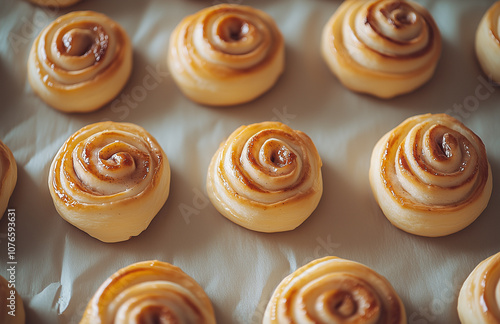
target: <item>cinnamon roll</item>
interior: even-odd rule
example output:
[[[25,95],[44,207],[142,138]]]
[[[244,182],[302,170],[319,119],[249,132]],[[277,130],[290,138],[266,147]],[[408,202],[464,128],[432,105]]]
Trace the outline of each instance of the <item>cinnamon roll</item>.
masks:
[[[500,1],[497,1],[489,8],[482,18],[476,32],[475,43],[475,52],[481,67],[485,74],[493,81],[500,84],[500,26],[499,22],[500,16]]]
[[[441,53],[441,37],[437,26],[430,13],[420,5],[412,1],[386,0],[351,0],[343,2],[324,27],[322,37],[321,48],[323,57],[332,71],[346,87],[352,90],[369,94],[382,98],[389,98],[413,91],[428,81],[433,75]]]
[[[294,229],[307,219],[317,206],[323,191],[321,170],[322,162],[313,142],[304,132],[294,130],[280,122],[265,122],[241,127],[234,131],[213,156],[208,170],[207,181],[207,192],[212,203],[222,215],[239,225],[252,230],[263,232],[280,232]]]
[[[487,205],[492,192],[492,176],[484,145],[479,137],[459,121],[445,114],[426,114],[409,118],[381,138],[375,146],[372,154],[369,175],[370,181],[374,196],[386,217],[397,227],[409,233],[425,236],[442,236],[454,233],[468,226],[480,215]]]
[[[157,261],[146,261],[133,264],[119,270],[110,277],[102,284],[88,304],[80,324],[109,323],[123,324],[154,323],[203,324],[216,323],[211,301],[199,284],[179,268],[168,263]]]
[[[0,323],[5,324],[25,324],[25,312],[23,303],[22,299],[19,295],[15,288],[15,284],[6,280],[3,276],[0,276]]]
[[[125,85],[130,75],[132,67],[132,46],[127,34],[119,24],[103,14],[90,11],[75,11],[62,16],[43,29],[34,42],[28,60],[28,79],[33,89],[48,105],[65,112],[88,112],[98,109],[117,96]]]
[[[115,242],[127,240],[145,230],[167,200],[170,184],[170,169],[168,159],[157,141],[144,128],[128,123],[101,122],[86,126],[71,136],[58,151],[51,165],[48,181],[49,189],[57,211],[65,220],[103,242]]]
[[[274,292],[268,304],[264,314],[263,324],[272,324],[287,323],[291,324],[312,323],[342,323],[401,324],[406,323],[406,314],[404,306],[398,295],[387,279],[368,267],[359,263],[335,257],[325,257],[311,262],[300,268],[282,280]]]
[[[71,6],[83,0],[29,0],[30,2],[35,4],[41,6],[56,8],[63,8]]]
[[[470,274],[464,283],[460,290],[457,307],[460,320],[462,324],[496,324],[500,323],[500,253],[497,253],[478,264],[474,270]]]
[[[17,165],[14,157],[12,153],[8,147],[0,140],[0,219],[2,218],[14,189],[17,181]]]
[[[221,4],[204,9],[183,19],[171,34],[168,55],[168,65],[174,79],[184,94],[192,100],[202,104],[223,106],[234,105],[250,101],[261,95],[273,86],[284,69],[284,41],[280,31],[272,18],[264,12],[247,6],[230,4]]]

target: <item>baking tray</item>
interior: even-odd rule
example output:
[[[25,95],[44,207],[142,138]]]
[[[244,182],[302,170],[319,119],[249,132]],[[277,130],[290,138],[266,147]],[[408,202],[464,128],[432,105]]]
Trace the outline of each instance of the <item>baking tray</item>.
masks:
[[[473,52],[475,30],[481,17],[493,2],[460,0],[420,1],[434,16],[443,37],[443,53],[434,77],[425,86],[412,93],[387,101],[349,91],[330,73],[320,54],[320,37],[323,26],[341,2],[320,0],[228,1],[260,8],[274,17],[286,38],[286,70],[271,91],[254,101],[240,106],[223,108],[201,106],[190,101],[181,94],[167,70],[166,57],[169,35],[182,17],[219,2],[186,0],[151,1],[85,0],[69,9],[59,10],[36,7],[25,1],[3,0],[0,12],[0,57],[1,93],[0,138],[12,149],[18,165],[18,182],[9,204],[16,214],[16,287],[24,300],[28,323],[78,323],[87,303],[100,284],[118,269],[138,261],[157,259],[175,264],[200,283],[212,300],[219,323],[260,323],[271,293],[284,276],[315,258],[333,255],[363,263],[385,276],[400,295],[406,307],[409,323],[457,323],[456,302],[461,284],[478,262],[500,250],[498,178],[500,171],[500,88],[494,86],[486,98],[478,98],[475,90],[486,82]],[[373,146],[380,137],[408,117],[428,112],[453,114],[480,136],[485,144],[493,173],[493,193],[488,207],[477,220],[463,231],[443,238],[426,238],[408,234],[393,227],[382,214],[372,195],[368,179],[369,160]],[[169,158],[172,174],[170,197],[146,231],[126,242],[111,244],[102,243],[64,221],[56,212],[47,187],[48,170],[55,153],[68,137],[83,126],[103,120],[132,122],[145,128],[157,139]],[[205,181],[209,162],[221,142],[239,125],[276,119],[308,134],[315,143],[323,161],[324,192],[319,206],[306,222],[292,232],[270,234],[257,233],[237,226],[220,215],[206,198]],[[120,23],[128,33],[134,45],[133,73],[119,98],[97,111],[87,114],[66,114],[51,109],[36,96],[27,82],[26,63],[32,42],[43,27],[59,16],[72,10],[94,10],[106,14]],[[0,222],[0,275],[7,276],[7,220],[5,216]],[[149,90],[144,87],[145,78],[156,80],[156,86]]]

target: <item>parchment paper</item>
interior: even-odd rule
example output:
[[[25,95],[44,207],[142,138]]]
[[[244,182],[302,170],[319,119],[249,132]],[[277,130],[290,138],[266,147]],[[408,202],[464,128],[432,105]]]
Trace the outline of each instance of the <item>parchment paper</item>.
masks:
[[[226,108],[209,108],[192,103],[181,94],[167,71],[166,57],[169,35],[181,18],[217,2],[188,0],[149,1],[115,0],[86,0],[67,10],[44,9],[20,0],[2,0],[0,7],[0,138],[12,149],[18,165],[18,183],[9,204],[16,214],[16,286],[25,304],[28,323],[78,323],[88,301],[102,282],[118,269],[138,261],[157,259],[175,264],[198,281],[212,300],[219,323],[260,323],[270,295],[284,276],[315,258],[333,255],[363,263],[385,276],[397,290],[406,307],[409,323],[458,323],[456,304],[460,286],[478,262],[500,250],[498,177],[500,173],[500,88],[481,88],[481,99],[475,91],[486,81],[476,61],[473,49],[475,30],[484,12],[494,2],[460,0],[420,1],[435,17],[443,38],[443,53],[435,75],[431,81],[416,92],[390,100],[381,100],[347,91],[330,72],[321,58],[319,49],[321,29],[342,1],[309,0],[235,1],[265,10],[275,18],[286,39],[286,70],[274,88],[258,100],[241,106]],[[373,146],[380,137],[408,117],[427,112],[436,113],[447,112],[459,118],[483,139],[494,176],[493,194],[488,207],[477,221],[461,232],[442,238],[423,238],[400,231],[387,221],[373,198],[368,179],[369,160]],[[70,225],[57,214],[48,191],[47,180],[49,166],[56,152],[68,137],[83,126],[103,120],[132,122],[145,127],[159,142],[169,158],[172,171],[171,192],[168,201],[144,233],[123,243],[105,244]],[[323,161],[324,194],[318,208],[304,224],[292,232],[273,234],[256,233],[237,226],[218,214],[206,198],[205,181],[209,161],[220,143],[238,126],[266,120],[279,120],[308,134],[316,145]],[[134,68],[129,82],[117,99],[97,112],[86,114],[63,114],[49,107],[36,96],[26,80],[26,61],[33,40],[44,26],[69,10],[93,10],[105,13],[123,25],[131,37],[134,47]],[[5,216],[0,223],[0,274],[7,277],[7,220]],[[156,86],[145,88],[145,78]]]

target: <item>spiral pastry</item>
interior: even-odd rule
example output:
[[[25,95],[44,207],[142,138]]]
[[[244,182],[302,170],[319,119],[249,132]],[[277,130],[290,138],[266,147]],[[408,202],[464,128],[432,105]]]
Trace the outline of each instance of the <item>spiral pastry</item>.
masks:
[[[128,123],[101,122],[84,127],[71,136],[60,149],[52,162],[48,179],[49,189],[57,211],[65,220],[103,242],[115,242],[127,240],[145,230],[167,200],[170,186],[170,169],[167,157],[155,139],[141,127]]]
[[[12,153],[8,147],[0,140],[0,219],[2,218],[14,189],[17,181],[17,165],[14,157]]]
[[[321,159],[311,139],[301,131],[296,131],[279,122],[265,122],[240,127],[232,133],[226,142],[222,144],[211,160],[207,177],[207,192],[212,203],[222,215],[239,225],[252,230],[263,232],[276,232],[292,230],[305,221],[316,208],[322,195]]]
[[[116,272],[102,284],[88,304],[80,324],[109,323],[120,324],[159,323],[195,324],[215,323],[214,311],[210,300],[200,285],[179,268],[168,263],[157,261],[146,261],[130,265]]]
[[[411,117],[382,137],[375,146],[372,154],[369,175],[371,186],[375,197],[385,215],[394,225],[407,232],[424,236],[442,236],[454,233],[466,227],[478,217],[488,204],[492,189],[492,176],[484,145],[479,137],[457,120],[445,114],[428,114]]]
[[[82,0],[29,0],[30,2],[40,6],[42,6],[54,8],[63,8],[71,6],[81,1]]]
[[[184,94],[192,100],[202,104],[223,106],[234,105],[250,101],[261,95],[273,86],[284,69],[284,41],[280,31],[272,18],[264,12],[247,6],[222,4],[207,8],[183,19],[173,32],[170,38],[170,44],[168,54],[168,65],[174,79]]]
[[[475,49],[478,60],[483,71],[489,78],[497,83],[500,83],[500,27],[499,23],[500,15],[500,1],[497,1],[489,8],[481,20],[476,32],[475,43]]]
[[[25,324],[25,312],[22,299],[19,295],[15,288],[15,284],[13,284],[8,281],[2,276],[0,276],[0,323],[5,324]]]
[[[406,323],[406,314],[404,306],[398,295],[390,284],[385,278],[368,267],[359,263],[335,257],[325,257],[311,262],[300,268],[282,280],[274,292],[268,304],[264,314],[263,324],[339,323],[401,324]]]
[[[77,11],[62,16],[43,29],[36,39],[32,47],[28,61],[28,79],[35,92],[49,105],[64,112],[88,112],[98,109],[117,96],[126,83],[130,75],[132,67],[132,48],[131,43],[125,31],[119,24],[102,14],[89,11]]]
[[[458,301],[458,312],[460,320],[462,324],[496,324],[500,323],[500,252],[483,261],[473,270],[464,283],[460,291]]]
[[[324,59],[332,71],[346,87],[352,90],[369,94],[382,98],[389,98],[412,91],[427,82],[433,76],[441,51],[441,37],[437,26],[432,17],[426,9],[416,3],[408,1],[384,0],[351,0],[344,1],[324,27],[321,46],[322,54]]]

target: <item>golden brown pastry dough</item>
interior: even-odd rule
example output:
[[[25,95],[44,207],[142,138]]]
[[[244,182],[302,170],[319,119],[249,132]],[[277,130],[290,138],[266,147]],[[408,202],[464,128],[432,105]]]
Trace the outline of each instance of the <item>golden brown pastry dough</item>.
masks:
[[[158,323],[201,324],[216,324],[212,304],[201,286],[179,268],[167,263],[158,261],[146,261],[133,264],[119,270],[102,284],[88,304],[80,324],[109,323],[121,324]]]
[[[35,4],[40,6],[44,6],[54,8],[62,8],[71,6],[83,0],[28,0],[31,2]]]
[[[476,32],[475,43],[475,51],[481,67],[484,72],[489,78],[498,83],[500,83],[500,26],[499,22],[500,16],[500,1],[497,1],[490,7],[484,15],[480,23]]]
[[[325,257],[311,262],[300,268],[282,280],[274,292],[264,314],[263,324],[339,323],[406,324],[406,314],[404,306],[398,295],[391,285],[385,278],[368,267],[359,263],[335,257]]]
[[[480,138],[459,121],[445,114],[426,114],[409,118],[381,138],[374,148],[370,166],[370,182],[375,197],[385,215],[394,225],[407,232],[424,236],[442,236],[454,233],[466,227],[476,219],[486,207],[490,198],[492,189],[492,176],[484,145]]]
[[[171,34],[168,56],[168,65],[174,79],[184,94],[192,100],[203,104],[224,106],[238,104],[250,101],[261,95],[273,86],[284,69],[284,41],[280,31],[272,18],[264,12],[247,6],[237,5],[221,4],[204,9],[191,16],[185,17]]]
[[[14,189],[17,181],[17,165],[14,157],[12,153],[8,147],[0,140],[0,219],[2,218]]]
[[[332,71],[346,87],[352,90],[369,94],[383,98],[389,98],[412,91],[427,82],[433,76],[441,51],[441,37],[437,26],[429,12],[419,4],[409,1],[383,0],[351,0],[344,1],[324,27],[321,48],[323,57]]]
[[[214,155],[210,164],[207,177],[207,192],[212,203],[221,214],[237,224],[249,229],[262,232],[276,232],[292,230],[308,218],[318,204],[322,194],[321,159],[312,140],[304,132],[294,130],[280,122],[264,122],[240,127],[234,131]]]
[[[51,165],[48,182],[50,191],[57,211],[65,220],[103,242],[115,242],[127,240],[145,230],[166,201],[169,193],[170,179],[170,169],[168,159],[157,141],[141,127],[130,123],[101,122],[84,127],[71,136],[59,150]]]
[[[21,298],[12,284],[7,281],[4,277],[0,276],[0,323],[5,324],[25,324],[25,312],[23,302]]]
[[[476,268],[472,271],[464,283],[460,291],[458,301],[458,312],[460,320],[462,324],[496,324],[500,323],[500,253],[497,253],[478,264]]]
[[[88,112],[98,109],[117,96],[125,85],[130,75],[132,67],[132,45],[124,29],[117,23],[103,14],[90,11],[75,11],[62,16],[43,29],[33,44],[28,61],[28,79],[35,92],[49,105],[64,112]]]

